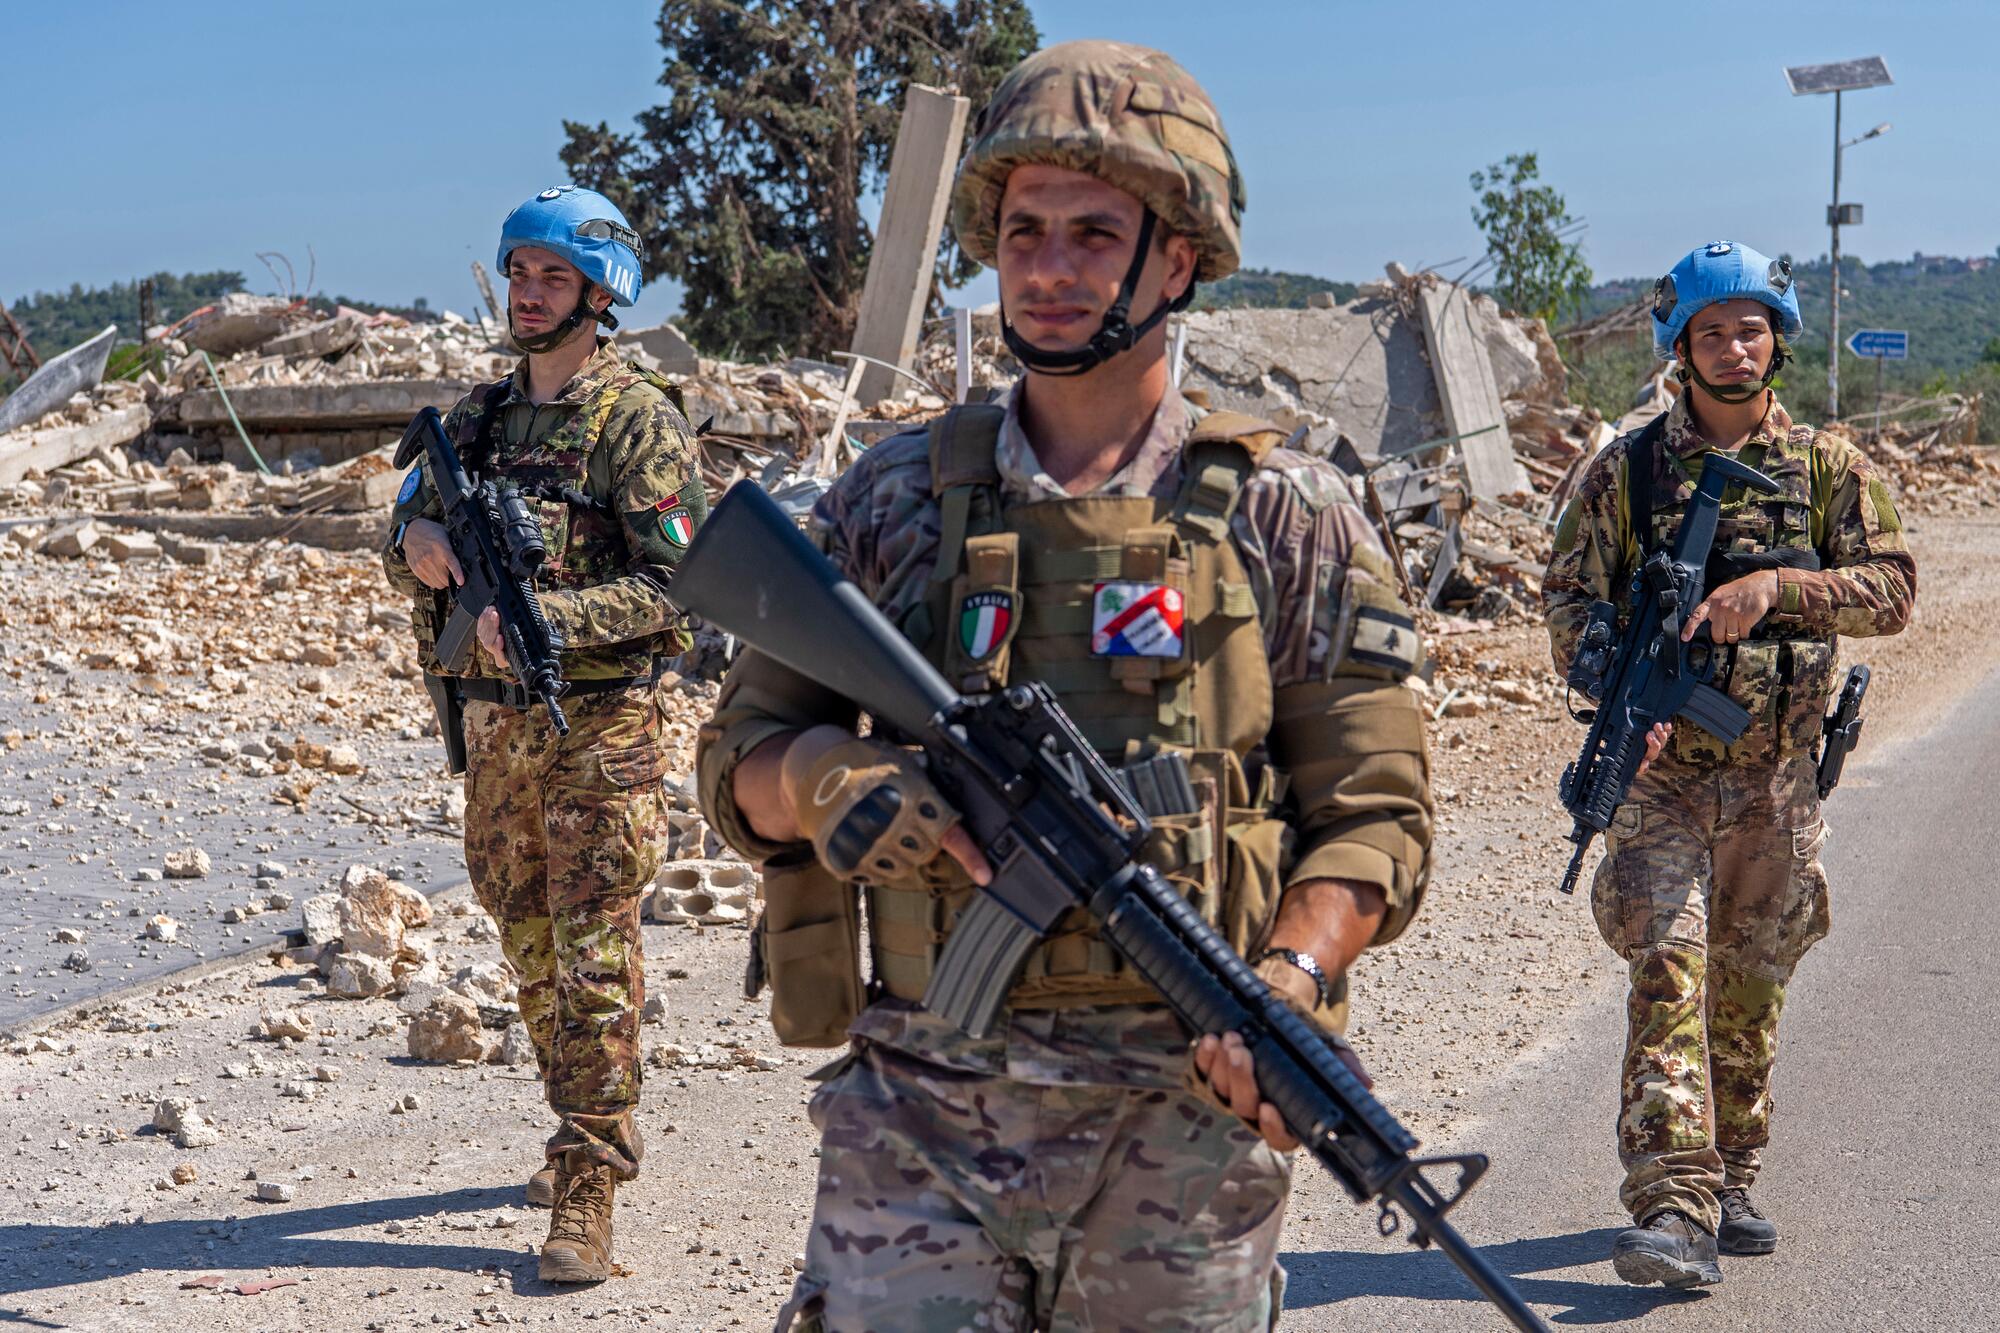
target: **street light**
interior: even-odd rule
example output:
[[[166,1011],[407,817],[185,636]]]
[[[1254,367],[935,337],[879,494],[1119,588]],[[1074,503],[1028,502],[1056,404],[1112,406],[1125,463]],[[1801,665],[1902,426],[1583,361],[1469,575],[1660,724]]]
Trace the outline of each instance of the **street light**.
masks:
[[[1842,95],[1845,91],[1890,85],[1893,81],[1881,57],[1869,57],[1851,61],[1785,68],[1785,75],[1793,95],[1835,94],[1833,196],[1826,215],[1831,234],[1828,336],[1828,421],[1839,419],[1838,383],[1840,260],[1840,226],[1861,224],[1862,205],[1839,202],[1843,149],[1886,133],[1891,126],[1886,121],[1853,140],[1841,140]]]

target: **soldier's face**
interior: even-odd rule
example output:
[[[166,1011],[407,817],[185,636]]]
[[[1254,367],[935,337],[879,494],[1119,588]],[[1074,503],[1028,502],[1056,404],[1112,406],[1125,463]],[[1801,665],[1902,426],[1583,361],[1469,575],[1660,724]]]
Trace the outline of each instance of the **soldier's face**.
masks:
[[[531,338],[548,331],[572,312],[587,282],[580,270],[559,255],[538,247],[520,247],[510,253],[507,270],[509,314],[516,332]],[[592,303],[600,308],[609,299],[607,294],[595,291]]]
[[[1133,254],[1145,211],[1138,199],[1086,173],[1038,164],[1019,167],[1010,174],[1000,208],[997,272],[1006,315],[1031,344],[1051,350],[1068,350],[1083,346],[1098,331],[1104,313],[1116,298]],[[1165,300],[1177,298],[1192,280],[1196,259],[1190,242],[1156,225],[1153,246],[1129,311],[1135,325]],[[1164,324],[1151,335],[1164,340]]]
[[[1689,360],[1704,379],[1718,386],[1759,382],[1771,363],[1775,348],[1769,307],[1753,298],[1738,298],[1706,306],[1689,323],[1686,335]]]

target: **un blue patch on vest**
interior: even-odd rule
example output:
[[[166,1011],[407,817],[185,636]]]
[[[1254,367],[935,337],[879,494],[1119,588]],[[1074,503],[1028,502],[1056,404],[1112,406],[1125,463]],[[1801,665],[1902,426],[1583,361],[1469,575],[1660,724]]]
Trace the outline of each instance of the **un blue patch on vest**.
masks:
[[[408,503],[418,492],[422,479],[422,472],[421,465],[412,468],[405,478],[397,495],[396,503],[399,505]]]

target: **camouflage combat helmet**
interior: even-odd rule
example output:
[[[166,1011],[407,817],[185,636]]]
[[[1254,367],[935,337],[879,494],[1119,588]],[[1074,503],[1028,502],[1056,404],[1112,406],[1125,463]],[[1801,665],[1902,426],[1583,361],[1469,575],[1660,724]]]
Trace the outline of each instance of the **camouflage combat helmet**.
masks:
[[[1024,362],[1038,369],[1077,374],[1131,345],[1169,312],[1165,306],[1135,328],[1125,318],[1154,225],[1162,224],[1191,241],[1197,255],[1196,281],[1219,281],[1239,268],[1244,186],[1218,112],[1196,80],[1170,57],[1149,48],[1101,39],[1061,43],[1033,54],[1010,71],[974,125],[974,137],[953,183],[952,223],[961,248],[986,265],[997,263],[999,207],[1009,174],[1022,165],[1041,164],[1086,172],[1136,197],[1147,209],[1131,273],[1097,337],[1080,353],[1043,354],[1007,329],[1009,344]],[[1193,294],[1193,285],[1172,308],[1184,308]]]

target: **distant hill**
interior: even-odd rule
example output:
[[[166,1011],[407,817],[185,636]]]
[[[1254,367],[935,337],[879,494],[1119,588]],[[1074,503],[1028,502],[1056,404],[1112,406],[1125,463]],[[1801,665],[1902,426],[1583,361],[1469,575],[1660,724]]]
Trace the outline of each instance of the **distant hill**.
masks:
[[[1344,303],[1353,300],[1358,291],[1357,285],[1308,275],[1264,269],[1241,269],[1221,281],[1198,287],[1192,308],[1199,310],[1251,307],[1258,308],[1305,308],[1308,297],[1317,292],[1332,292],[1335,302]]]
[[[1965,372],[1980,361],[1989,339],[2000,333],[2000,258],[1989,256],[1962,258],[1919,256],[1870,264],[1851,256],[1842,257],[1841,337],[1858,328],[1904,329],[1910,331],[1912,359],[1936,373]],[[1830,267],[1823,258],[1795,264],[1794,273],[1807,332],[1800,354],[1814,356],[1823,369]],[[1593,288],[1585,315],[1595,314],[1650,296],[1654,278],[1608,281]]]

